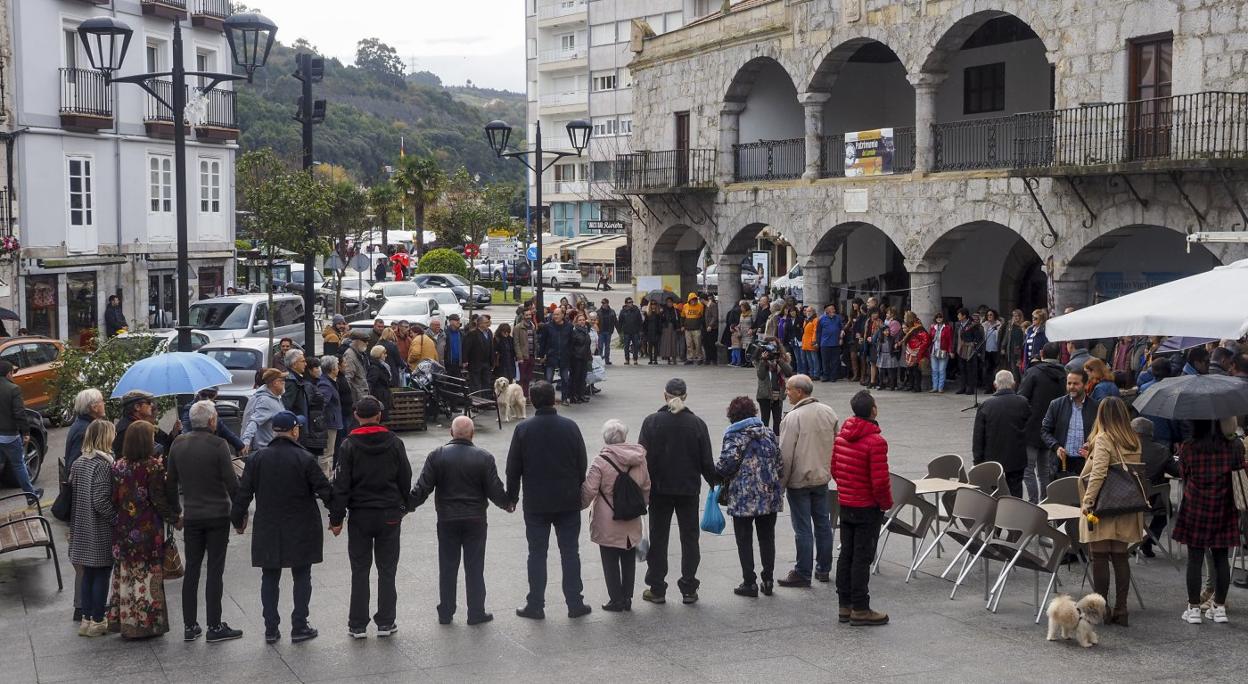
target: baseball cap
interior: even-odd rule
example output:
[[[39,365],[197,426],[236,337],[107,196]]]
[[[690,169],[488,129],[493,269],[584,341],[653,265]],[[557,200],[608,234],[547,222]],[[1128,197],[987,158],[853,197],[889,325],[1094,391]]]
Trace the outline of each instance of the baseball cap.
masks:
[[[307,422],[306,418],[295,414],[289,411],[283,411],[276,414],[272,420],[272,426],[275,431],[288,432],[297,425],[301,427],[306,426]]]

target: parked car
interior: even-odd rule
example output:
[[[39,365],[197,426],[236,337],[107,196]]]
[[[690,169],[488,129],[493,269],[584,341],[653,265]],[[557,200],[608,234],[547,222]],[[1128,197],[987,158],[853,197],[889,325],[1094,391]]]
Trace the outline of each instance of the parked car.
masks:
[[[193,303],[190,308],[190,324],[196,330],[206,335],[212,341],[232,340],[237,341],[247,337],[267,338],[271,326],[275,338],[288,337],[302,345],[304,341],[304,305],[302,297],[293,294],[275,293],[273,297],[273,312],[269,311],[268,294],[255,294],[221,297]]]
[[[527,261],[522,259],[514,260],[498,260],[478,263],[474,266],[480,278],[504,282],[507,284],[526,283],[531,273],[531,267]]]
[[[197,352],[207,355],[222,364],[231,373],[231,381],[227,384],[218,387],[218,401],[234,405],[241,410],[245,408],[248,400],[255,390],[256,372],[262,369],[272,367],[275,355],[280,346],[278,337],[274,336],[274,343],[270,346],[267,336],[263,338],[253,337],[244,338],[236,341],[230,340],[211,342],[201,347]]]
[[[463,317],[464,311],[455,292],[447,288],[428,288],[419,290],[419,296],[432,298],[437,302],[439,311],[439,316],[444,320],[452,314],[457,314]]]
[[[801,299],[804,285],[804,280],[802,268],[800,264],[795,264],[791,269],[782,276],[773,280],[770,288],[783,292],[786,296],[791,294]]]
[[[25,413],[29,424],[29,441],[24,444],[24,459],[31,482],[37,481],[48,450],[48,432],[43,418],[37,411],[27,408]],[[7,487],[18,487],[14,474],[10,472],[5,459],[0,459],[0,485]]]
[[[132,350],[131,357],[140,358],[177,350],[177,330],[158,329],[123,333],[106,340],[100,345],[100,350],[117,346],[124,346]],[[202,332],[192,330],[191,335],[191,350],[194,351],[211,341],[208,335]]]
[[[489,304],[492,300],[492,294],[490,290],[482,286],[472,285],[465,279],[459,275],[446,273],[434,273],[430,274],[416,274],[411,281],[416,282],[421,290],[429,288],[446,288],[452,290],[460,300],[461,306],[467,306],[471,295],[476,304]]]
[[[352,330],[370,331],[375,319],[382,319],[387,326],[402,320],[406,320],[410,323],[419,323],[427,325],[432,317],[443,316],[438,302],[432,297],[421,294],[408,296],[398,296],[387,300],[373,317],[352,322],[350,326]]]
[[[548,283],[550,287],[557,289],[561,286],[568,286],[579,287],[582,283],[582,275],[574,264],[566,262],[548,262],[542,265],[541,279],[544,283]]]
[[[41,412],[46,409],[51,400],[50,387],[54,372],[53,367],[64,349],[64,344],[58,340],[40,336],[21,336],[17,337],[0,338],[0,359],[11,362],[16,370],[14,381],[19,387],[26,407]]]
[[[302,295],[304,284],[304,266],[300,263],[291,263],[289,267],[290,269],[290,280],[286,284],[284,289],[292,293]],[[320,271],[314,270],[313,275],[314,288],[318,288],[322,286],[326,280]]]
[[[698,288],[713,293],[718,293],[718,264],[712,264],[699,271],[697,278]],[[740,279],[743,291],[753,292],[759,283],[760,276],[753,265],[748,260],[742,262]]]
[[[317,292],[317,297],[327,313],[332,314],[336,312],[345,315],[350,315],[366,310],[367,306],[365,298],[372,285],[370,280],[347,277],[342,280],[341,289],[342,305],[340,311],[336,304],[338,296],[336,279],[326,280]]]
[[[373,284],[365,295],[365,300],[370,316],[375,316],[385,303],[390,299],[396,297],[414,296],[420,288],[416,281],[381,281]]]

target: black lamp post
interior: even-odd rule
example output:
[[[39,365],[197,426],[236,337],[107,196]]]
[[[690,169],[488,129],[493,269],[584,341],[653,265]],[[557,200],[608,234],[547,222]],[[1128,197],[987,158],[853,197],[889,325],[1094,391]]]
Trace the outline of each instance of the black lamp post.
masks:
[[[277,27],[272,21],[257,13],[240,13],[225,19],[224,26],[234,62],[246,72],[246,76],[224,73],[186,71],[183,62],[183,43],[180,20],[174,20],[172,71],[121,77],[112,76],[122,67],[133,33],[128,25],[111,17],[97,17],[81,22],[77,31],[92,67],[102,73],[106,83],[132,83],[140,86],[159,102],[171,110],[174,122],[175,160],[175,198],[177,234],[177,307],[178,351],[191,352],[191,327],[189,323],[189,267],[186,182],[186,78],[190,76],[207,79],[207,85],[197,88],[204,96],[223,81],[251,80],[256,70],[264,65],[274,42]],[[172,77],[172,101],[166,101],[153,87],[153,80],[165,76]]]
[[[534,150],[506,152],[512,130],[511,126],[500,120],[493,120],[484,127],[489,144],[498,157],[515,158],[536,174],[536,198],[537,214],[534,219],[536,240],[535,294],[536,310],[540,311],[544,305],[542,275],[543,252],[541,232],[542,192],[542,177],[544,172],[562,158],[572,156],[580,156],[587,146],[591,131],[590,122],[583,120],[572,120],[566,126],[570,142],[576,153],[555,150],[548,153],[555,157],[548,163],[544,162],[547,151],[543,150],[540,120],[536,122],[535,143]]]

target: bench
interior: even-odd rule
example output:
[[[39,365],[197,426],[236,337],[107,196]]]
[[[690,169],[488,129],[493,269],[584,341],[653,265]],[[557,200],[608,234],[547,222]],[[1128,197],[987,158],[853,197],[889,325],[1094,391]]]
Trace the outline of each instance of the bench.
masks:
[[[33,501],[37,510],[33,511],[27,509],[0,514],[0,554],[32,548],[44,547],[48,558],[53,559],[58,583],[58,590],[63,590],[63,581],[51,525],[43,513],[40,502],[32,495],[21,493],[0,497],[0,501],[22,497]]]
[[[475,420],[475,416],[478,412],[493,410],[496,414],[499,429],[502,429],[501,412],[498,403],[494,397],[492,388],[471,392],[465,379],[450,374],[433,374],[434,386],[439,396],[445,398],[451,406],[462,408],[463,415]]]

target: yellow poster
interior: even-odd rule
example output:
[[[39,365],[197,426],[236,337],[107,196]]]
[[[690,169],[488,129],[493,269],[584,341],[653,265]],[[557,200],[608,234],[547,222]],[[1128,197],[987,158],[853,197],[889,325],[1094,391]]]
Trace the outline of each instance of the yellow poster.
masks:
[[[893,159],[895,148],[893,128],[883,128],[864,131],[846,133],[844,140],[844,168],[846,177],[887,175],[892,173]]]

